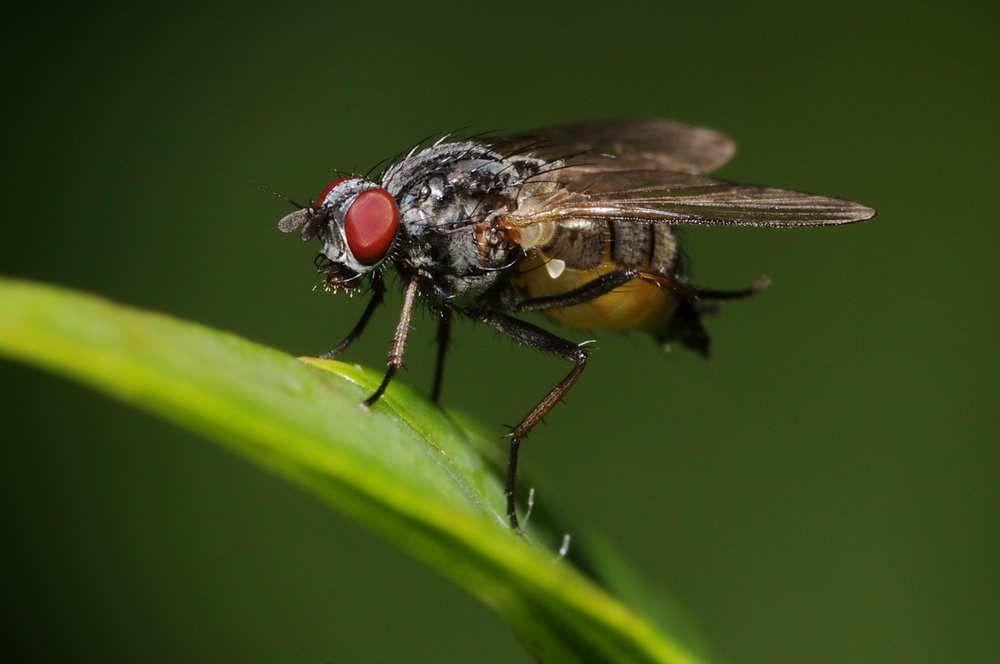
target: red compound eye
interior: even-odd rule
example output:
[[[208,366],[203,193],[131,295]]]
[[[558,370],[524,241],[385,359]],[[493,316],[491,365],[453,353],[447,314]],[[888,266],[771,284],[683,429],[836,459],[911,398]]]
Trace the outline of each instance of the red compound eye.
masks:
[[[353,179],[350,177],[341,177],[330,184],[323,190],[318,199],[317,205],[323,205],[324,202],[329,194],[337,185],[346,180]]]
[[[347,210],[344,224],[345,234],[349,248],[359,262],[372,265],[382,259],[389,250],[399,224],[399,213],[396,203],[391,194],[384,189],[373,188],[361,192]]]

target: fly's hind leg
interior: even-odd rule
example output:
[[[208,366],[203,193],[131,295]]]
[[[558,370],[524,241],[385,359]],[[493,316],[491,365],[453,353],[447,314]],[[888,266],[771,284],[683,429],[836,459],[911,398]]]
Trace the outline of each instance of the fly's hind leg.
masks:
[[[761,276],[749,287],[744,289],[734,290],[694,289],[694,295],[699,299],[726,300],[737,299],[741,299],[752,296],[770,284],[770,279],[766,276]]]
[[[505,490],[507,506],[507,515],[512,528],[517,534],[522,534],[517,518],[515,494],[518,453],[520,443],[529,433],[565,395],[583,372],[587,359],[587,351],[579,345],[564,339],[534,325],[513,317],[491,310],[480,311],[477,317],[513,339],[539,350],[561,357],[574,363],[574,367],[565,378],[546,395],[513,430],[510,435],[510,449]]]
[[[572,361],[575,365],[568,375],[547,394],[510,434],[511,441],[506,484],[507,513],[512,529],[521,534],[516,512],[515,492],[518,454],[520,443],[528,434],[563,397],[583,372],[587,359],[587,352],[582,346],[566,340],[530,323],[492,310],[486,310],[479,313],[479,318],[515,340],[537,349]],[[635,269],[621,269],[602,275],[579,287],[563,293],[520,300],[510,291],[501,293],[501,304],[510,311],[523,312],[540,311],[572,306],[593,300],[637,278],[643,278],[643,273]]]
[[[718,303],[725,300],[741,299],[752,296],[769,284],[769,279],[763,275],[748,288],[736,290],[693,289],[680,298],[674,318],[675,324],[681,344],[708,358],[710,341],[709,336],[701,321],[701,317],[706,313],[714,313],[718,308]],[[666,339],[660,338],[661,343],[665,343]]]
[[[510,311],[521,312],[527,312],[540,311],[567,307],[588,302],[608,293],[634,279],[642,277],[641,273],[635,269],[621,269],[599,276],[583,285],[569,291],[552,295],[540,296],[522,300],[517,299],[511,291],[505,291],[501,296],[501,304]]]

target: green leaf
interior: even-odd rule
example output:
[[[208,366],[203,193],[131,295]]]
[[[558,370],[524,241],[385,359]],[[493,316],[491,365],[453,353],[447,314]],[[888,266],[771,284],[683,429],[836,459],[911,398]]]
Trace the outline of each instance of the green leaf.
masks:
[[[702,661],[680,642],[620,602],[557,555],[552,545],[559,537],[529,522],[530,543],[513,534],[506,523],[497,442],[462,415],[445,413],[416,392],[396,382],[369,412],[359,405],[381,380],[381,372],[317,359],[300,360],[233,335],[60,288],[0,278],[0,352],[71,377],[199,433],[303,487],[466,589],[492,608],[513,629],[536,658],[544,662],[651,662],[690,663]]]

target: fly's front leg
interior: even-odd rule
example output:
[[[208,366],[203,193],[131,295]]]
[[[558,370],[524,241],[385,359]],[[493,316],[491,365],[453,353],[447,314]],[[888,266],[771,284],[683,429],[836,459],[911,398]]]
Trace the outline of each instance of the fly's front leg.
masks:
[[[507,506],[507,515],[513,531],[522,534],[517,518],[515,494],[518,453],[520,443],[529,433],[564,396],[583,372],[587,359],[587,353],[584,348],[525,321],[495,311],[487,310],[479,313],[478,318],[510,337],[533,348],[556,355],[573,362],[574,366],[570,373],[545,396],[514,429],[510,435],[511,440],[505,491]]]
[[[320,356],[321,359],[330,359],[342,353],[362,334],[372,315],[376,308],[382,303],[385,291],[384,283],[377,272],[372,275],[371,282],[373,293],[360,319],[353,329],[343,341],[330,351]]]
[[[408,283],[404,296],[403,304],[393,343],[388,360],[386,373],[382,382],[373,395],[362,403],[366,408],[370,408],[384,393],[390,382],[400,366],[402,365],[407,337],[409,329],[416,296],[419,286],[418,282],[414,279]]]

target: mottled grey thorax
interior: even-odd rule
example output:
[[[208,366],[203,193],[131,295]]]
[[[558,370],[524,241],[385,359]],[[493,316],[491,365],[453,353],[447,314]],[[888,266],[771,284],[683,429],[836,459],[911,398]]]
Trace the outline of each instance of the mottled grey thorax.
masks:
[[[501,215],[513,209],[523,177],[521,162],[508,160],[476,143],[460,142],[433,146],[389,169],[383,179],[383,185],[398,201],[400,212],[400,233],[406,237],[399,245],[403,249],[392,257],[404,276],[422,276],[433,289],[432,298],[459,308],[474,303],[500,279],[503,270],[519,258],[520,248],[506,237],[497,223]]]

